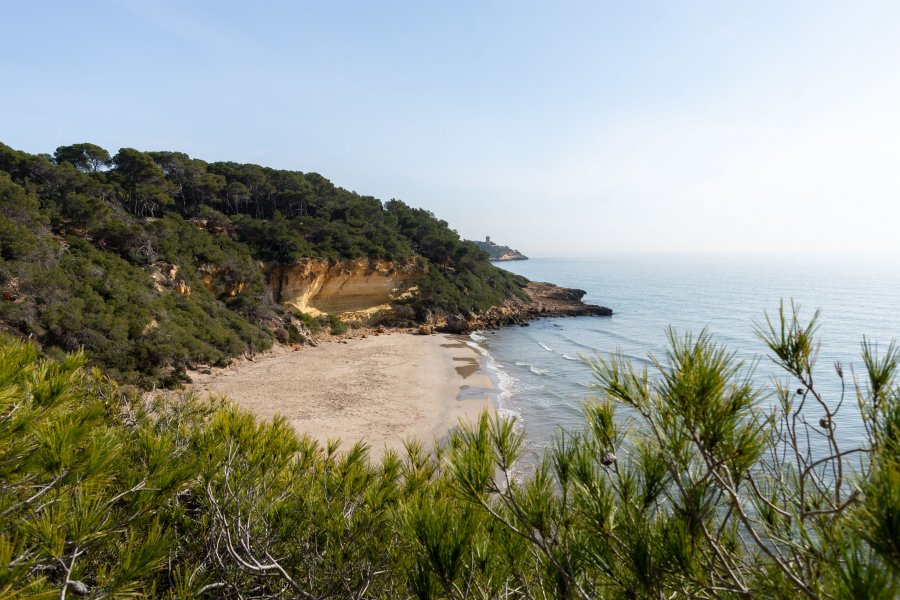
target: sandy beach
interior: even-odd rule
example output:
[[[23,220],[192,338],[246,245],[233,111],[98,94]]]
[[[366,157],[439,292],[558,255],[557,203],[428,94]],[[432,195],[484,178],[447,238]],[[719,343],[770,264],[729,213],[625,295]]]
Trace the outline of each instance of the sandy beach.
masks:
[[[344,343],[338,340],[320,342],[319,347],[279,348],[274,351],[207,374],[191,373],[195,390],[225,396],[265,420],[281,414],[301,433],[306,433],[323,442],[329,438],[340,438],[345,449],[360,439],[370,443],[372,456],[378,456],[388,447],[402,452],[404,439],[414,438],[429,444],[445,435],[461,419],[475,419],[483,409],[495,410],[496,387],[491,378],[480,368],[476,351],[458,338],[446,335],[415,335],[398,332],[350,339]]]

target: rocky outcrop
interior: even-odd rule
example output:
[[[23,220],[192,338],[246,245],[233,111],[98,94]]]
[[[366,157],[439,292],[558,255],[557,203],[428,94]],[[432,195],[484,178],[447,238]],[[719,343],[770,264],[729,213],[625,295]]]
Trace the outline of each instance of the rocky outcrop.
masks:
[[[466,314],[448,316],[436,323],[436,328],[441,331],[452,333],[466,333],[478,329],[493,329],[514,325],[525,325],[535,319],[548,317],[599,316],[611,316],[613,311],[609,308],[585,303],[581,300],[586,293],[584,290],[561,287],[553,284],[541,282],[529,282],[524,289],[532,302],[527,302],[518,298],[508,300],[501,306],[491,308],[485,311],[472,311]]]
[[[198,267],[197,271],[204,287],[217,298],[234,297],[245,293],[249,287],[240,274],[227,267],[213,263],[208,263]],[[154,284],[155,289],[159,292],[175,291],[186,296],[192,296],[193,291],[180,266],[163,261],[159,261],[151,265],[149,274]]]
[[[227,267],[211,263],[199,266],[198,270],[204,287],[217,298],[228,297],[235,297],[245,293],[249,287],[240,274]]]
[[[175,291],[186,296],[192,296],[192,289],[181,273],[180,266],[163,261],[159,261],[151,265],[150,276],[157,291],[160,292]]]
[[[426,274],[426,267],[420,259],[414,257],[402,262],[362,259],[329,260],[325,259],[303,259],[292,265],[274,265],[269,268],[268,279],[275,300],[283,304],[290,305],[305,313],[315,316],[323,314],[338,314],[348,318],[365,318],[391,309],[393,303],[409,297],[416,292],[416,281]]]
[[[612,316],[612,309],[596,305],[586,304],[581,301],[587,291],[573,288],[564,288],[551,283],[537,282],[529,282],[525,289],[533,301],[532,307],[542,316]]]

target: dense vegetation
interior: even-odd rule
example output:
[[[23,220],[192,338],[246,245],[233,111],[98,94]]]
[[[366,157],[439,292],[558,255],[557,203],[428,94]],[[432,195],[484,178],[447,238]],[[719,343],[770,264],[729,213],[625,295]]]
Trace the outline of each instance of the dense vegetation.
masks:
[[[365,448],[318,447],[281,420],[261,424],[235,408],[186,397],[148,402],[124,392],[97,371],[84,370],[82,355],[43,359],[31,343],[0,339],[0,597],[321,598],[895,598],[900,585],[900,393],[896,346],[879,355],[866,343],[856,395],[866,430],[858,446],[845,447],[843,398],[822,398],[811,377],[815,356],[814,327],[783,313],[761,332],[785,373],[769,411],[743,366],[705,334],[672,338],[670,351],[651,371],[637,371],[620,358],[594,363],[600,397],[585,406],[586,429],[562,434],[531,473],[511,475],[523,441],[512,422],[486,418],[455,433],[447,445],[429,453],[412,443],[403,457],[388,453],[380,462],[369,462]]]
[[[421,295],[407,301],[419,320],[433,313],[483,310],[521,293],[522,280],[489,264],[484,254],[427,211],[414,209],[395,199],[387,203],[338,188],[320,175],[226,162],[207,163],[178,152],[142,152],[125,147],[113,156],[91,143],[60,147],[53,156],[27,154],[0,144],[0,325],[34,339],[47,348],[70,352],[83,348],[89,358],[121,381],[163,385],[179,380],[186,365],[226,363],[230,357],[268,347],[274,339],[301,339],[302,317],[287,313],[272,300],[265,277],[268,264],[289,264],[302,257],[402,259],[417,255],[425,262],[429,272],[419,286]]]

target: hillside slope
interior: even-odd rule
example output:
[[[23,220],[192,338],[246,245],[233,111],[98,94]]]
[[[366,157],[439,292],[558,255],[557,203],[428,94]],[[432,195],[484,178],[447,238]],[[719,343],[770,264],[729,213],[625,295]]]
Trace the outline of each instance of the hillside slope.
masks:
[[[483,252],[429,212],[393,199],[386,203],[339,188],[320,175],[229,162],[207,163],[178,152],[143,152],[125,147],[113,156],[91,143],[58,148],[54,155],[31,155],[0,144],[0,327],[37,340],[49,353],[84,349],[91,360],[121,380],[147,385],[176,383],[190,365],[227,363],[231,357],[269,347],[274,340],[300,342],[311,327],[336,326],[333,312],[361,308],[365,313],[369,301],[391,310],[382,316],[394,324],[410,325],[460,313],[475,314],[514,299],[528,302],[524,279],[492,266]],[[314,259],[320,272],[339,274],[330,284],[322,279],[318,295],[302,305],[282,297],[284,273]],[[334,291],[344,285],[353,290],[351,299],[336,300]],[[346,270],[357,269],[362,281],[340,281]]]

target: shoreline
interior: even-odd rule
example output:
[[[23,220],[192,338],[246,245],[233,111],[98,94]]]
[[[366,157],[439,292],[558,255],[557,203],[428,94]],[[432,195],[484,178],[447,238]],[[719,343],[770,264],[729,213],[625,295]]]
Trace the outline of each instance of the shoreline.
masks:
[[[341,439],[344,451],[360,440],[369,444],[371,458],[378,458],[388,449],[404,452],[403,441],[413,438],[430,447],[447,436],[461,419],[474,421],[484,409],[497,414],[500,390],[495,378],[491,376],[482,356],[464,337],[445,334],[421,335],[388,331],[383,334],[322,341],[315,347],[278,347],[251,360],[244,360],[222,369],[190,373],[192,381],[189,387],[201,393],[223,396],[265,421],[280,413],[301,434],[305,433],[324,444],[329,439]]]

